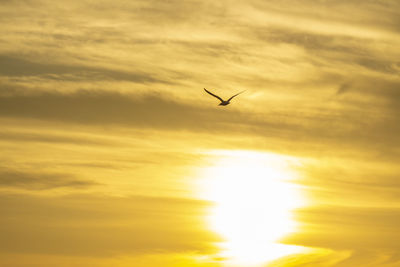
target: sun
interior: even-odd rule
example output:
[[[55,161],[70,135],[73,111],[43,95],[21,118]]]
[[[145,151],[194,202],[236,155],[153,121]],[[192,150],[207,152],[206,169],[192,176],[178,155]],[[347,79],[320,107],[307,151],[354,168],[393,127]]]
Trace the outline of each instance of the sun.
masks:
[[[279,244],[277,240],[296,230],[296,224],[292,217],[292,210],[303,205],[303,201],[295,185],[291,182],[296,176],[295,172],[290,169],[289,165],[294,163],[294,159],[273,154],[244,151],[215,151],[211,153],[218,158],[214,165],[205,169],[203,174],[204,182],[204,197],[216,203],[209,216],[209,222],[211,229],[221,235],[226,242],[220,243],[222,257],[227,258],[230,266],[236,265],[241,266],[255,266],[286,255],[299,252],[300,247]]]

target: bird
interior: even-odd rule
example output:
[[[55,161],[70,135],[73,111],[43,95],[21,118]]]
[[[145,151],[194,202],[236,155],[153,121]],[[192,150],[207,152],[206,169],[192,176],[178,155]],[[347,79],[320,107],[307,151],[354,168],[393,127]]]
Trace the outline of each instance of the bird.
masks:
[[[231,100],[238,95],[244,92],[245,90],[238,93],[232,96],[227,100],[226,101],[224,100],[220,97],[212,93],[205,88],[204,87],[205,92],[206,92],[212,96],[220,100],[222,102],[218,105],[223,106],[225,106],[229,104],[230,104],[230,100]]]

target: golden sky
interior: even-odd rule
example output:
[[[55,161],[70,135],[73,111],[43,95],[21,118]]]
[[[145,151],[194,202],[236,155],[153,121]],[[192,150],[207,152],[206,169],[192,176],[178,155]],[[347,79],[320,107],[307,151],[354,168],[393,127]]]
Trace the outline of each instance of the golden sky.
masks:
[[[78,0],[61,1],[39,0],[2,0],[0,7],[0,266],[105,266],[132,267],[178,266],[215,267],[284,266],[391,267],[400,266],[400,2],[396,0],[244,0],[233,1],[159,0],[137,1]],[[225,98],[246,89],[226,107],[220,107],[217,100],[203,92],[204,87]]]

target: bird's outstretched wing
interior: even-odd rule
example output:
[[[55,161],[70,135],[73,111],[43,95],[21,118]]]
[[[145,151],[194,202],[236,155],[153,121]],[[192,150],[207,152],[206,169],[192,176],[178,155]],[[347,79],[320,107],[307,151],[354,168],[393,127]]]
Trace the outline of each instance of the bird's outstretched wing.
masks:
[[[227,102],[228,102],[235,97],[240,94],[246,91],[245,89],[244,91],[242,91],[234,95],[227,100]]]
[[[217,98],[222,102],[225,101],[223,99],[216,95],[212,93],[206,89],[204,88],[205,91],[209,94]]]

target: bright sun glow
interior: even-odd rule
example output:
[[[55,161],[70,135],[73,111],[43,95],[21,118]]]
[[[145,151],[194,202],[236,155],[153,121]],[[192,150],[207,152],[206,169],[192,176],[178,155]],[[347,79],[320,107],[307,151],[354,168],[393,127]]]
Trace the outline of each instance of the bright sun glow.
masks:
[[[216,204],[210,215],[210,224],[213,230],[220,234],[226,241],[221,244],[221,256],[227,259],[229,266],[237,265],[254,266],[294,253],[299,252],[301,248],[276,243],[278,240],[296,229],[295,221],[291,217],[291,210],[304,204],[295,185],[289,182],[295,178],[295,173],[289,169],[289,161],[293,164],[294,160],[279,155],[242,151],[218,151],[211,153],[218,158],[214,165],[206,169],[204,174],[205,188],[205,198],[215,202]]]

